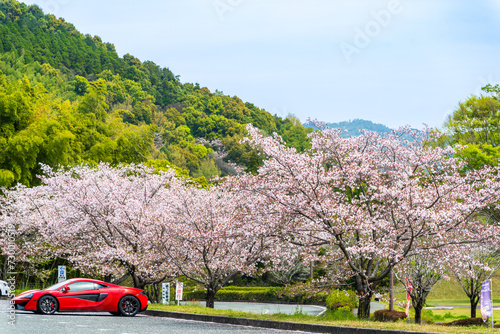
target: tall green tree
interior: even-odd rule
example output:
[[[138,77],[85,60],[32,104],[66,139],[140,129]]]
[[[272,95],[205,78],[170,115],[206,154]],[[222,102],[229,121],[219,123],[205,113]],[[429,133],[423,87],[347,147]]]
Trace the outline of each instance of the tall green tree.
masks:
[[[469,167],[477,169],[485,165],[492,165],[496,166],[500,164],[500,87],[488,85],[483,87],[484,95],[478,96],[472,96],[460,103],[457,109],[448,118],[444,125],[448,135],[445,137],[444,144],[457,145],[462,145],[457,148],[457,154],[467,162]]]

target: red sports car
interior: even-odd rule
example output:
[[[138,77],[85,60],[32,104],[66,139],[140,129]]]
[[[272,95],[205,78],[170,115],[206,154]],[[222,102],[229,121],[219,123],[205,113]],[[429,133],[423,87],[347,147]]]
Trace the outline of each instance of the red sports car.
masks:
[[[98,311],[109,312],[114,315],[134,316],[138,313],[146,310],[148,303],[148,298],[143,290],[139,289],[121,286],[97,280],[76,278],[68,280],[52,286],[43,290],[36,290],[26,291],[12,299],[17,309],[21,309],[28,310],[43,314],[53,314],[59,311]]]

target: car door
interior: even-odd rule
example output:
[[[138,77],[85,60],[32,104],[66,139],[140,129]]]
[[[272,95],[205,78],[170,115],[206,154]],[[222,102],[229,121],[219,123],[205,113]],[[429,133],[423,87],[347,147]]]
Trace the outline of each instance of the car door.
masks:
[[[84,281],[78,281],[73,283],[66,285],[59,289],[56,297],[57,297],[59,304],[59,310],[62,311],[87,310],[91,310],[97,305],[99,297],[99,292],[96,288],[96,284],[94,282]],[[65,287],[69,287],[69,291],[66,291]]]
[[[118,303],[116,299],[117,289],[106,285],[96,283],[96,287],[99,294],[98,301],[96,309],[98,311],[116,311]]]

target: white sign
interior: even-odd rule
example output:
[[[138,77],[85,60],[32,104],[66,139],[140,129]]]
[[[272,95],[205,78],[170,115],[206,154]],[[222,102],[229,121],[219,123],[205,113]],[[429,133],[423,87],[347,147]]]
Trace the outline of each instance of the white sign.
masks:
[[[58,281],[59,283],[65,281],[67,279],[66,276],[66,267],[64,266],[58,266]]]
[[[178,301],[182,300],[183,288],[183,283],[181,282],[177,282],[176,287],[176,300],[178,300]]]
[[[162,303],[164,304],[166,304],[170,303],[170,283],[163,283],[162,286]]]

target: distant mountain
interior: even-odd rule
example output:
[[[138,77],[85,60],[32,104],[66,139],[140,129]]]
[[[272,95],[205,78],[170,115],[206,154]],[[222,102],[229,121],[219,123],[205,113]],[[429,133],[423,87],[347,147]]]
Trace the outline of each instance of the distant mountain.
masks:
[[[348,137],[360,135],[360,129],[372,131],[382,134],[391,133],[392,129],[382,124],[372,122],[372,121],[360,119],[353,119],[355,120],[344,121],[336,123],[327,123],[326,126],[331,129],[341,129],[345,131],[342,136],[346,138]],[[314,124],[310,123],[305,123],[303,126],[312,128],[316,130],[317,128]]]

